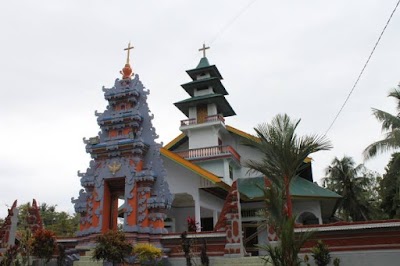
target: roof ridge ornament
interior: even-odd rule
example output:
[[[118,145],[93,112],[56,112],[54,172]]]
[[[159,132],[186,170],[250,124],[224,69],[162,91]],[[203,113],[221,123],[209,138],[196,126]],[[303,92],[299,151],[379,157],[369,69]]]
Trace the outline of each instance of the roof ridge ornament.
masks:
[[[203,53],[203,58],[206,58],[206,50],[211,48],[208,46],[207,48],[204,42],[203,45],[203,47],[198,50],[198,51],[202,51]]]
[[[127,58],[126,63],[124,67],[120,72],[123,76],[122,78],[125,79],[130,79],[134,74],[132,69],[130,65],[130,50],[134,48],[133,45],[132,47],[130,41],[127,48],[124,48],[124,51],[127,51]]]

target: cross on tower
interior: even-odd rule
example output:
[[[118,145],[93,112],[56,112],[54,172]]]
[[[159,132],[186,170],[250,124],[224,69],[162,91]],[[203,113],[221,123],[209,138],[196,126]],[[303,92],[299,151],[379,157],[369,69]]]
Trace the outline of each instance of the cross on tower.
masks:
[[[210,47],[206,47],[205,44],[206,43],[203,43],[203,47],[198,50],[203,52],[203,57],[206,57],[206,50],[209,49],[210,49]]]
[[[130,50],[134,48],[135,47],[131,46],[130,41],[127,48],[125,48],[123,49],[127,51],[127,60],[126,64],[129,64],[130,53]]]

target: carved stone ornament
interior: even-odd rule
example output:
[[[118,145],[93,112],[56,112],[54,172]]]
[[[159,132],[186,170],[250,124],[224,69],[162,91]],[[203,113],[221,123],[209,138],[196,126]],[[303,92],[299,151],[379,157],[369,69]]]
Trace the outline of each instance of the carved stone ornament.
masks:
[[[113,161],[113,163],[109,165],[108,166],[109,169],[112,174],[115,175],[121,168],[121,163],[117,163],[116,161]]]

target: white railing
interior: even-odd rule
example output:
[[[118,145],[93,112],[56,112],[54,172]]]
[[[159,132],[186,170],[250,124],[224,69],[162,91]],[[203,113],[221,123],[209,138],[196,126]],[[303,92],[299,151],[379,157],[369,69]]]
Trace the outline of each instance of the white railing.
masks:
[[[219,114],[216,115],[206,116],[204,121],[203,123],[212,122],[221,121],[223,124],[225,121],[225,120],[223,116]],[[186,126],[199,124],[196,118],[190,118],[192,119],[181,120],[181,126]]]
[[[240,162],[240,155],[230,146],[212,146],[214,147],[199,148],[176,152],[177,154],[178,155],[186,159],[193,159],[200,158],[213,157],[223,155],[230,155]]]

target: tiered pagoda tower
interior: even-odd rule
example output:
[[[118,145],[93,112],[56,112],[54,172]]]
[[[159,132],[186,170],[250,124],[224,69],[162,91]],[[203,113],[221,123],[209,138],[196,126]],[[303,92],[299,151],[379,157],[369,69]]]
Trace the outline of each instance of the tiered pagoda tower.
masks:
[[[203,56],[196,68],[186,71],[192,81],[181,85],[186,92],[190,95],[190,98],[174,103],[177,108],[189,118],[181,122],[180,130],[189,137],[189,149],[191,150],[200,148],[221,146],[221,140],[218,135],[218,131],[225,128],[224,117],[237,115],[225,97],[228,93],[221,82],[222,77],[218,69],[215,65],[210,65],[205,53],[207,48],[203,43],[203,48],[198,50],[203,52]]]
[[[166,232],[164,226],[165,210],[171,206],[172,197],[165,179],[166,174],[160,154],[161,145],[155,142],[158,137],[152,124],[153,116],[150,112],[147,102],[149,91],[145,89],[137,74],[133,74],[129,61],[129,53],[132,48],[129,44],[127,51],[127,62],[121,72],[123,79],[116,79],[114,87],[107,89],[103,88],[105,98],[108,102],[106,109],[103,113],[94,112],[101,130],[98,136],[83,140],[86,145],[86,150],[91,156],[90,166],[85,173],[78,172],[82,188],[77,199],[72,198],[75,207],[75,211],[81,214],[80,228],[78,235],[82,243],[91,242],[97,234],[117,229],[117,218],[123,216],[123,230],[132,242],[151,242],[158,245],[160,235]],[[118,207],[118,201],[125,201],[122,205]]]

